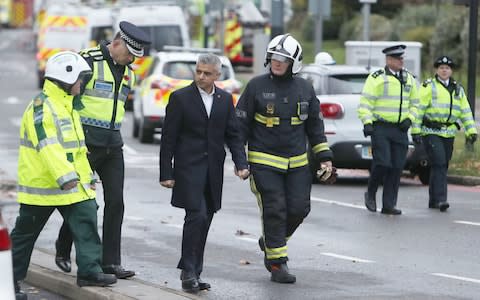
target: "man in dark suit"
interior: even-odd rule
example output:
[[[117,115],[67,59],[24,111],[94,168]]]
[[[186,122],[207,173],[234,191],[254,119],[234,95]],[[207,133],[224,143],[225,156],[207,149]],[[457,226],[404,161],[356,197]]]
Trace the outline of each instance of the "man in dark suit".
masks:
[[[213,84],[219,77],[221,69],[221,60],[214,54],[201,54],[198,59],[196,66],[195,81],[190,85],[171,94],[162,131],[160,155],[160,184],[165,187],[173,189],[171,202],[173,206],[185,209],[186,213],[184,221],[181,258],[177,266],[181,271],[182,289],[188,292],[195,293],[200,290],[209,289],[211,285],[199,279],[203,266],[203,255],[208,232],[213,216],[221,207],[221,201],[225,153],[225,143],[229,147],[235,166],[235,174],[245,180],[249,175],[244,147],[239,136],[238,127],[231,95]]]

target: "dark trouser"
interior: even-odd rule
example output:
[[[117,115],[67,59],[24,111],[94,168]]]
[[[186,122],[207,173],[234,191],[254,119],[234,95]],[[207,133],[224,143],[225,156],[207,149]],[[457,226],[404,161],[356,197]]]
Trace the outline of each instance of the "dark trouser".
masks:
[[[124,184],[124,166],[123,151],[121,147],[111,148],[88,146],[90,153],[88,157],[91,167],[99,176],[103,186],[105,207],[104,208],[103,229],[102,239],[103,247],[103,256],[102,265],[121,265],[121,260],[120,254],[121,246],[121,229],[123,220],[124,210],[123,190]],[[58,254],[64,257],[69,257],[72,241],[72,235],[66,223],[64,222],[59,232],[57,247]]]
[[[373,159],[370,177],[368,183],[368,194],[375,195],[379,186],[383,181],[383,208],[389,209],[396,206],[401,174],[406,160],[406,156],[408,148],[408,137],[407,132],[401,131],[398,127],[394,125],[374,123],[374,132],[371,138]]]
[[[204,193],[201,195],[199,200],[201,205],[199,210],[185,209],[186,214],[184,220],[182,243],[182,255],[177,267],[185,271],[194,273],[199,277],[203,270],[203,263],[204,251],[209,229],[212,221],[214,212],[210,207],[214,206],[210,204],[211,199],[209,189],[208,190],[209,184],[207,181]]]
[[[303,167],[289,170],[284,173],[256,165],[252,165],[250,181],[252,192],[256,195],[261,214],[263,227],[263,236],[266,247],[266,255],[270,263],[282,263],[288,261],[287,248],[287,241],[303,221],[310,211],[310,195],[312,178],[308,167]]]
[[[44,226],[55,209],[58,209],[67,224],[71,227],[76,250],[76,261],[78,268],[77,276],[84,277],[90,274],[102,272],[100,265],[101,261],[101,244],[97,229],[97,205],[94,199],[69,205],[63,206],[38,206],[21,204],[15,227],[11,232],[14,278],[15,282],[24,279],[26,276],[32,252],[37,239]]]
[[[447,201],[447,173],[450,159],[451,159],[453,150],[454,138],[446,138],[435,135],[428,135],[423,137],[423,141],[428,157],[429,163],[431,167],[430,171],[429,188],[429,202],[432,204],[436,204]]]

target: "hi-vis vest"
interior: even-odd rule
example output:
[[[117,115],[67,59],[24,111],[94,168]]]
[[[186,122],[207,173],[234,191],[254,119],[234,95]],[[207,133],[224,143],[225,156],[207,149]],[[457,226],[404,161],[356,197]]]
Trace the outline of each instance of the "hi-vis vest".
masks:
[[[25,204],[43,206],[56,206],[67,205],[95,198],[95,191],[89,188],[94,177],[87,158],[87,149],[85,145],[84,136],[78,112],[72,108],[73,97],[67,94],[48,79],[45,82],[43,92],[33,100],[27,108],[23,116],[20,133],[20,142],[18,168],[18,202]],[[61,190],[62,185],[75,179],[80,181],[77,187],[70,190]]]
[[[124,105],[129,93],[135,82],[134,74],[130,68],[126,67],[122,80],[118,94],[118,100],[116,106],[116,111],[114,111],[115,97],[115,82],[114,77],[110,69],[107,61],[103,56],[99,46],[82,51],[81,55],[86,59],[93,58],[93,76],[86,86],[82,99],[83,109],[79,111],[81,118],[82,124],[113,130],[120,130],[121,124],[123,120],[125,112]]]
[[[433,134],[448,138],[455,136],[458,129],[455,123],[462,123],[465,129],[466,137],[477,133],[475,122],[465,92],[462,86],[454,81],[455,89],[451,92],[435,78],[425,80],[419,91],[420,99],[420,103],[418,111],[418,119],[413,123],[412,134]],[[424,119],[438,124],[440,128],[431,128],[422,123]]]
[[[391,123],[399,123],[407,118],[413,122],[417,117],[417,107],[419,102],[416,82],[413,76],[407,70],[402,70],[403,78],[403,85],[395,76],[386,74],[383,68],[369,75],[365,83],[360,100],[360,104],[358,110],[358,115],[363,124],[371,124],[375,121],[379,121]]]

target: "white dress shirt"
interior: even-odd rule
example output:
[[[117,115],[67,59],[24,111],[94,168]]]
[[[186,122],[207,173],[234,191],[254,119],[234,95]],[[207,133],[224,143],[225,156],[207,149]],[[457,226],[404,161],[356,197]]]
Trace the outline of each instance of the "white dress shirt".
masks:
[[[207,113],[208,117],[210,117],[210,114],[213,102],[213,96],[215,92],[215,86],[213,86],[212,91],[210,94],[206,92],[202,89],[198,87],[197,87],[199,91]]]

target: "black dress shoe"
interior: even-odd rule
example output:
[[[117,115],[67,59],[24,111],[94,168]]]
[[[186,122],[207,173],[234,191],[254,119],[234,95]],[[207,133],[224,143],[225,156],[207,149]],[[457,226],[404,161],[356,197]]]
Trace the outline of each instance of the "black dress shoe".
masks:
[[[441,212],[445,212],[449,207],[449,203],[447,202],[440,202],[438,205]]]
[[[372,212],[376,212],[377,210],[376,204],[376,200],[374,196],[370,196],[368,192],[365,192],[364,195],[365,205],[368,210]]]
[[[281,263],[283,264],[273,264],[271,267],[271,281],[281,283],[295,283],[296,281],[296,276],[290,273],[288,267],[286,263]]]
[[[126,270],[120,265],[106,265],[108,266],[103,266],[102,268],[105,274],[113,274],[119,279],[124,279],[135,276],[135,272],[131,270]]]
[[[28,298],[27,294],[22,291],[20,287],[19,282],[15,281],[14,283],[15,293],[15,299],[18,300],[27,300]]]
[[[86,286],[96,286],[103,287],[108,286],[117,282],[117,278],[112,274],[99,273],[95,273],[84,277],[77,277],[77,285],[81,287]]]
[[[431,209],[437,209],[439,208],[439,204],[435,202],[429,202],[428,208],[429,207]]]
[[[264,241],[263,237],[260,237],[258,241],[259,246],[262,252],[263,250],[264,254],[264,265],[266,269],[270,272],[271,272],[271,267],[269,262],[268,261],[266,254]]]
[[[196,275],[192,272],[190,272],[182,270],[180,278],[182,282],[182,290],[189,293],[198,293],[200,289],[198,280]]]
[[[70,258],[66,258],[61,256],[56,256],[55,258],[55,262],[58,267],[64,272],[69,273],[71,272],[71,262]]]
[[[395,208],[382,208],[381,212],[382,214],[391,215],[401,215],[402,213],[403,212],[399,209]]]
[[[211,285],[209,283],[205,282],[199,277],[198,276],[197,281],[199,286],[199,290],[207,290],[211,288]]]

